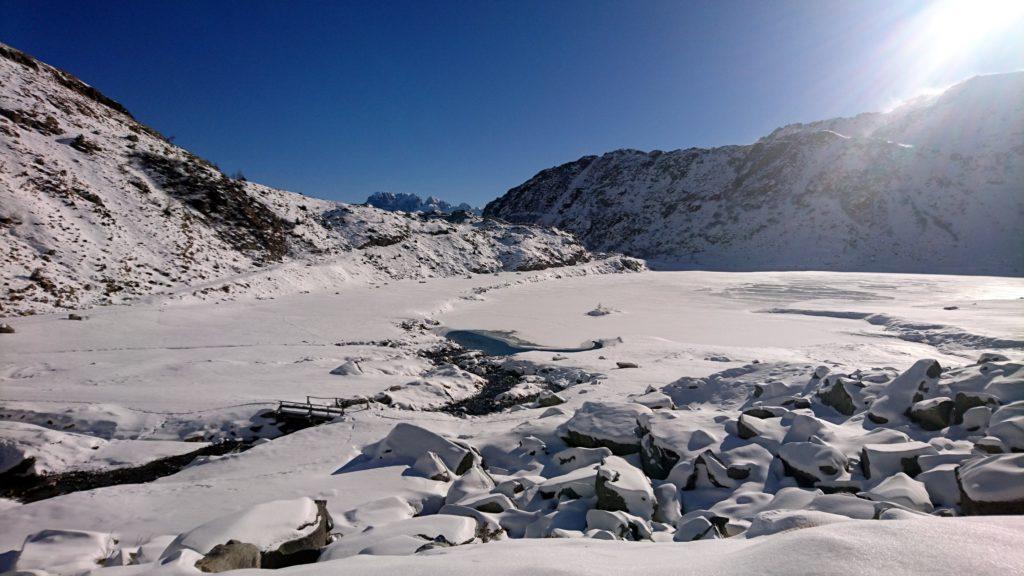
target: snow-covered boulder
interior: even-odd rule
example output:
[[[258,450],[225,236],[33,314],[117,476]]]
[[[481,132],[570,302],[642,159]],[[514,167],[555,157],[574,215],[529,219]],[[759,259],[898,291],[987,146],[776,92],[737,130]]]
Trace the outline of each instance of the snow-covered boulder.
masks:
[[[206,557],[216,546],[233,541],[254,545],[260,552],[260,568],[274,568],[312,561],[329,541],[333,522],[327,510],[325,501],[299,498],[292,500],[278,500],[257,505],[247,509],[215,519],[180,535],[164,550],[160,558],[165,558],[183,549],[190,549]],[[237,557],[244,560],[244,556]]]
[[[679,414],[674,411],[659,411],[641,419],[641,426],[647,430],[641,441],[641,465],[645,473],[653,479],[666,479],[670,472],[678,463],[691,461],[703,452],[720,444],[721,433],[715,434],[707,427],[708,422],[687,417],[686,413]]]
[[[705,488],[734,488],[743,480],[750,476],[750,463],[740,463],[736,466],[730,466],[711,450],[706,450],[691,461],[682,461],[670,471],[666,481],[684,490],[691,490]]]
[[[439,509],[437,514],[442,515],[447,515],[462,516],[473,519],[477,522],[477,538],[483,542],[487,542],[493,540],[503,538],[506,532],[501,525],[501,521],[505,515],[499,512],[490,512],[467,506],[459,505],[450,505],[446,504]],[[518,512],[517,508],[511,507],[506,510],[509,511]]]
[[[412,466],[412,470],[432,480],[446,482],[451,481],[453,474],[447,466],[435,452],[428,451],[418,457]]]
[[[797,413],[783,419],[783,423],[788,422],[788,428],[785,435],[782,440],[782,443],[802,442],[817,441],[813,438],[824,439],[832,437],[832,425],[809,414]]]
[[[344,558],[360,554],[411,554],[423,549],[428,549],[436,544],[459,545],[470,543],[476,538],[478,525],[474,518],[443,514],[426,515],[379,526],[373,526],[360,533],[343,537],[326,547],[321,554],[318,561],[322,562]]]
[[[654,489],[656,501],[656,505],[653,517],[653,521],[674,525],[682,517],[682,501],[680,497],[679,488],[671,483],[667,482]]]
[[[831,375],[823,378],[816,394],[817,398],[824,404],[845,415],[853,415],[861,405],[860,383],[838,375]]]
[[[913,404],[925,398],[926,394],[933,389],[942,373],[942,369],[938,362],[932,359],[923,359],[918,361],[907,370],[889,383],[871,405],[868,412],[868,419],[877,424],[882,424],[898,422]]]
[[[386,437],[378,442],[365,446],[362,451],[366,457],[377,460],[397,461],[412,464],[427,452],[434,452],[445,465],[457,475],[463,474],[479,461],[479,456],[470,449],[423,428],[403,422],[396,425]]]
[[[864,476],[871,479],[879,479],[888,477],[900,472],[904,472],[911,477],[916,476],[921,470],[918,461],[919,456],[939,454],[936,448],[924,442],[908,442],[888,444],[865,444],[862,449],[860,463]]]
[[[655,390],[642,395],[633,397],[632,401],[647,407],[653,410],[663,409],[672,410],[676,407],[671,397],[659,391]]]
[[[505,479],[497,483],[492,493],[505,495],[510,499],[514,500],[525,494],[528,489],[544,481],[543,477],[538,476],[536,477],[518,477]]]
[[[999,438],[1006,450],[1013,452],[1024,452],[1024,401],[1019,401],[1002,406],[991,415],[987,430],[988,435]]]
[[[759,482],[765,481],[774,456],[770,451],[758,444],[753,443],[726,448],[715,456],[725,467],[725,475],[738,483],[750,481]]]
[[[606,403],[584,402],[571,418],[560,426],[557,431],[559,436],[570,446],[593,448],[600,447],[609,448],[614,454],[623,455],[638,452],[640,447],[640,429],[638,421],[641,416],[652,413],[650,409],[639,404],[610,402]]]
[[[546,408],[560,405],[565,403],[565,399],[556,393],[549,390],[545,390],[540,392],[536,400],[536,406]]]
[[[612,511],[597,509],[591,509],[586,512],[586,527],[588,532],[593,530],[604,531],[614,534],[617,539],[637,541],[651,539],[652,532],[647,520],[621,511]]]
[[[602,510],[617,511],[624,511],[648,521],[652,518],[656,501],[650,482],[643,472],[622,458],[610,455],[597,469],[595,492],[597,499],[597,508]]]
[[[917,476],[916,480],[924,484],[931,502],[938,506],[953,507],[959,504],[960,497],[956,474],[958,463],[946,463],[931,467]]]
[[[605,306],[599,303],[595,308],[585,313],[589,316],[595,317],[606,316],[614,313],[618,313],[620,311],[613,308]]]
[[[1006,452],[1006,448],[1001,439],[997,437],[989,435],[975,440],[974,446],[977,451],[988,454],[998,454]]]
[[[587,498],[594,495],[597,479],[597,465],[575,469],[565,474],[548,479],[538,486],[538,492],[544,498]]]
[[[718,531],[713,523],[707,518],[703,516],[696,516],[686,520],[681,520],[673,537],[674,542],[688,542],[697,540],[712,539],[720,538]]]
[[[490,493],[488,494],[478,494],[465,497],[459,500],[459,505],[463,506],[487,513],[497,514],[509,509],[513,509],[517,507],[508,496],[498,493]]]
[[[593,505],[593,498],[577,498],[579,499],[560,500],[554,511],[543,515],[534,522],[527,526],[524,532],[525,538],[544,538],[555,536],[557,531],[569,531],[583,533],[586,529],[586,515]]]
[[[859,496],[875,501],[890,502],[923,512],[931,512],[933,508],[926,486],[921,482],[912,478],[905,473],[901,472],[887,478],[870,490],[859,494]]]
[[[969,396],[976,396],[990,405],[993,399],[997,399],[1000,404],[1007,404],[1024,400],[1024,363],[1008,361],[994,361],[963,368],[953,375],[954,378],[949,387],[959,393],[962,392]]]
[[[1004,362],[1010,359],[1006,356],[1001,354],[989,352],[985,352],[980,355],[976,363],[980,365],[991,362]]]
[[[525,456],[533,457],[547,453],[547,447],[544,441],[534,436],[526,436],[520,440],[518,448],[518,453]]]
[[[111,534],[98,532],[71,530],[44,530],[27,536],[14,564],[14,570],[21,571],[36,570],[56,576],[79,574],[94,569],[115,552],[117,543]]]
[[[445,498],[445,504],[460,504],[467,498],[475,495],[488,494],[495,487],[495,483],[492,477],[479,466],[473,466],[453,482],[450,487]]]
[[[837,479],[846,472],[847,460],[841,451],[824,443],[812,442],[793,442],[782,445],[779,449],[778,456],[784,466],[785,474],[794,477],[801,486],[812,487],[818,482]]]
[[[571,447],[556,453],[552,456],[552,463],[563,473],[567,473],[580,468],[593,466],[601,463],[606,458],[612,455],[612,451],[605,447],[591,448]]]
[[[947,397],[937,397],[919,401],[911,406],[909,414],[912,421],[916,423],[926,430],[933,431],[940,430],[947,427],[951,424],[954,407],[954,401]]]
[[[754,441],[766,446],[776,446],[782,442],[787,432],[787,428],[782,423],[781,417],[761,418],[742,413],[737,420],[737,434],[741,439]]]
[[[345,363],[330,371],[330,374],[334,375],[349,376],[362,375],[363,371],[359,364],[358,360],[353,359],[345,362]]]
[[[201,572],[216,573],[232,570],[251,568],[261,568],[261,552],[255,545],[234,540],[230,540],[226,543],[216,545],[204,556],[194,564]]]
[[[957,469],[957,478],[961,496],[960,501],[962,510],[966,514],[1024,514],[1024,454],[1003,454],[969,460]]]
[[[485,381],[482,377],[453,365],[446,365],[427,371],[419,379],[393,386],[375,396],[376,401],[401,409],[418,410],[442,408],[456,401],[464,400],[478,393]]]
[[[335,531],[344,535],[355,533],[371,526],[386,524],[410,518],[423,511],[423,502],[411,503],[408,499],[397,495],[394,495],[363,502],[344,512],[336,526]]]
[[[984,430],[988,427],[993,411],[987,406],[975,406],[968,409],[962,414],[961,423],[963,429],[969,432],[975,432]]]
[[[986,407],[993,411],[997,410],[1001,404],[1000,399],[992,394],[980,392],[961,392],[956,393],[954,400],[954,407],[953,422],[956,424],[961,424],[967,411],[976,407]]]

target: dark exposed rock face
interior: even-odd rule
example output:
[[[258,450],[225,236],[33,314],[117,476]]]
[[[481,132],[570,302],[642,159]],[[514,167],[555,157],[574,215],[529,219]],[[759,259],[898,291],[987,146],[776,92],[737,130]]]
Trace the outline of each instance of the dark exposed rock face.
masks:
[[[5,118],[24,128],[34,130],[45,135],[58,135],[63,132],[57,120],[52,116],[46,115],[41,118],[36,114],[30,111],[9,109],[0,108],[0,116]]]
[[[80,134],[69,142],[69,145],[73,148],[83,153],[88,154],[94,153],[100,149],[98,145],[81,134]]]
[[[679,462],[680,458],[679,454],[669,449],[657,445],[650,436],[645,436],[641,443],[641,466],[645,474],[652,478],[662,480],[666,478],[674,466]]]
[[[911,419],[926,430],[934,431],[943,429],[950,425],[954,408],[954,401],[947,398],[938,398],[927,401],[919,402],[912,407],[909,414]]]
[[[856,406],[853,397],[847,389],[842,379],[838,379],[829,386],[818,391],[817,394],[822,403],[833,408],[838,412],[845,415],[852,415],[856,410]]]
[[[588,448],[594,448],[605,447],[610,449],[614,455],[628,455],[639,451],[639,440],[637,444],[626,444],[607,439],[589,436],[572,430],[567,430],[563,439],[569,446]]]
[[[979,393],[967,393],[961,392],[956,394],[954,399],[953,424],[961,424],[963,421],[963,416],[969,409],[979,406],[987,406],[994,410],[999,407],[1000,403],[999,399],[989,394]]]
[[[246,192],[242,182],[231,179],[212,168],[209,164],[193,156],[182,159],[145,152],[137,152],[135,158],[145,170],[161,183],[165,190],[213,223],[219,235],[225,242],[239,250],[268,261],[280,260],[289,250],[287,238],[291,225]]]
[[[597,499],[596,508],[600,510],[615,511],[629,511],[629,507],[620,494],[608,487],[609,480],[599,473],[596,478],[595,493]]]

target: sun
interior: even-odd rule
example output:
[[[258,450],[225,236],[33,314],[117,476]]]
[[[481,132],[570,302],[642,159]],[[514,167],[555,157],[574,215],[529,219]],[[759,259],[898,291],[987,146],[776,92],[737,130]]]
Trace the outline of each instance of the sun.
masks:
[[[942,0],[929,4],[922,15],[922,25],[919,30],[923,44],[927,45],[931,56],[937,63],[950,60],[984,47],[1006,41],[1008,33],[1024,33],[1024,0]]]

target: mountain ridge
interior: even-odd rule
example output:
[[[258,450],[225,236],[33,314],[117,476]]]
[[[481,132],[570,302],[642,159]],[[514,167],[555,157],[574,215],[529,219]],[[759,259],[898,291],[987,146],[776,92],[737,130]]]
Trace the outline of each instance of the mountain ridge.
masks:
[[[472,215],[404,214],[308,197],[229,177],[213,164],[181,148],[132,117],[124,107],[78,79],[13,48],[0,44],[0,266],[5,280],[0,295],[0,315],[20,315],[127,302],[159,294],[178,299],[255,298],[333,287],[352,280],[371,282],[508,271],[525,271],[590,263],[593,256],[568,233],[541,227],[502,223]],[[611,259],[591,263],[584,272],[643,268],[639,262]]]
[[[665,268],[699,268],[729,270],[831,270],[1024,275],[1024,234],[1018,224],[1024,214],[1024,72],[974,77],[931,97],[917,99],[891,111],[784,126],[750,144],[647,152],[626,149],[581,158],[543,171],[487,205],[483,214],[515,222],[554,226],[574,232],[592,250],[620,251]]]

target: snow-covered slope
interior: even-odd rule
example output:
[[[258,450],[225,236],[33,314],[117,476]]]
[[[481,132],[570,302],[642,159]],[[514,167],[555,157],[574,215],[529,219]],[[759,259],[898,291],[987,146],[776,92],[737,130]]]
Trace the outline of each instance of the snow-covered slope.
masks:
[[[430,195],[425,199],[415,194],[405,193],[375,192],[367,198],[366,204],[379,208],[391,211],[418,212],[444,212],[448,213],[460,210],[480,215],[481,209],[473,207],[466,203],[455,205]]]
[[[512,221],[551,225],[577,233],[590,249],[620,251],[659,262],[664,266],[735,270],[770,269],[812,269],[1024,275],[1024,230],[1020,225],[1024,211],[1024,71],[1006,74],[974,77],[936,96],[910,101],[892,111],[783,127],[751,145],[648,152],[623,150],[588,157],[543,171],[486,206],[484,214]]]
[[[372,280],[538,269],[589,261],[590,254],[568,234],[538,227],[508,225],[476,217],[411,215],[320,200],[227,177],[217,167],[179,147],[134,119],[123,107],[77,79],[9,47],[0,44],[0,266],[5,284],[0,299],[0,316],[127,301],[143,295],[196,289],[196,294],[251,293],[264,294],[326,286],[357,276]]]

